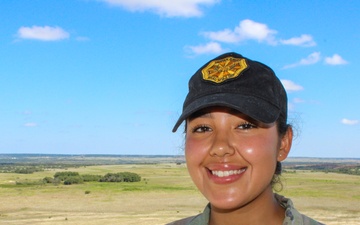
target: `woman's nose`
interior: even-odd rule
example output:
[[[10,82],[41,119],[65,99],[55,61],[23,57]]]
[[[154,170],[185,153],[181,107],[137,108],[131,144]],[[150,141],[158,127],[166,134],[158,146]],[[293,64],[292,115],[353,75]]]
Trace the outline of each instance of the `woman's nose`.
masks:
[[[234,147],[231,140],[231,136],[224,132],[220,132],[216,134],[213,140],[213,143],[210,150],[209,154],[212,156],[222,157],[227,156],[233,155],[235,151]]]

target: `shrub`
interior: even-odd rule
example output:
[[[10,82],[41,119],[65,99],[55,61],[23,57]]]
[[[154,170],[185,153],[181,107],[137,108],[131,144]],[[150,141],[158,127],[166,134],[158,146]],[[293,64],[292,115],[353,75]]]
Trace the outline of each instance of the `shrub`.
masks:
[[[138,174],[129,172],[125,172],[121,173],[123,176],[123,181],[126,182],[137,182],[141,181],[141,178]]]
[[[95,181],[104,182],[137,182],[141,181],[141,177],[138,174],[130,172],[108,173],[105,176],[87,174],[83,175],[81,175],[77,172],[73,172],[67,171],[69,172],[59,172],[55,173],[54,178],[50,177],[47,177],[43,178],[42,182],[44,183],[48,183],[59,184],[62,180],[64,184],[64,185],[79,184],[85,182],[91,182]]]
[[[53,183],[54,179],[55,178],[49,177],[45,177],[44,179],[43,177],[43,182],[46,183]]]
[[[89,174],[85,174],[80,176],[82,177],[84,182],[100,181],[98,180],[100,180],[102,176],[100,175],[93,175]]]
[[[33,172],[43,171],[43,170],[44,169],[33,166],[24,166],[26,167],[21,167],[15,168],[14,173],[25,174],[30,174],[35,173]]]
[[[64,185],[78,184],[83,183],[83,180],[81,176],[71,176],[67,177],[64,181]]]
[[[99,181],[102,182],[121,182],[123,181],[123,177],[118,173],[107,173],[107,174],[102,177],[101,177]]]
[[[129,172],[122,172],[118,173],[109,173],[103,176],[99,181],[102,182],[137,182],[141,181],[141,177],[138,174]]]
[[[61,181],[65,181],[67,178],[75,176],[79,176],[79,173],[78,172],[74,172],[68,171],[66,172],[56,172],[54,176],[54,178],[59,180]]]

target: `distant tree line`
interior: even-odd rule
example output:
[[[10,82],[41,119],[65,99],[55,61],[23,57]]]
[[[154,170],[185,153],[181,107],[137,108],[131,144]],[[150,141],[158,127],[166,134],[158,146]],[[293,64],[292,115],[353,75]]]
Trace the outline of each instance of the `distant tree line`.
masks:
[[[0,165],[0,172],[3,173],[10,173],[27,174],[31,174],[35,172],[39,172],[44,171],[44,168],[40,166],[29,165],[25,166],[11,165]]]
[[[31,174],[35,172],[40,172],[45,170],[54,169],[61,169],[76,168],[80,167],[79,165],[59,164],[33,164],[21,163],[17,164],[11,163],[0,163],[0,173],[12,173],[27,174]]]
[[[331,169],[325,172],[331,172],[347,174],[354,175],[360,175],[360,166],[353,166],[351,167],[344,167],[333,169]]]
[[[302,170],[321,171],[327,173],[337,173],[353,175],[360,175],[360,165],[355,165],[351,164],[347,165],[334,163],[323,163],[319,164],[310,165],[292,166],[287,166],[286,169]]]
[[[77,172],[73,172],[67,171],[65,172],[58,172],[52,177],[47,177],[43,178],[43,182],[46,183],[58,184],[63,183],[64,185],[79,184],[86,182],[137,182],[141,181],[141,176],[135,173],[130,172],[108,173],[105,176],[88,174],[81,175]]]

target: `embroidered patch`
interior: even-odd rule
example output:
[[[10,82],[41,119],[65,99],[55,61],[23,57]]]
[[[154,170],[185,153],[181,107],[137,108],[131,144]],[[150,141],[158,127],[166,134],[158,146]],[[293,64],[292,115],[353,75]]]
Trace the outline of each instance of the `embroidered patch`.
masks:
[[[241,72],[245,70],[248,66],[245,59],[241,58],[238,58],[228,57],[226,58],[212,61],[204,68],[202,70],[203,79],[217,83],[221,83],[227,80],[235,78],[239,76]]]

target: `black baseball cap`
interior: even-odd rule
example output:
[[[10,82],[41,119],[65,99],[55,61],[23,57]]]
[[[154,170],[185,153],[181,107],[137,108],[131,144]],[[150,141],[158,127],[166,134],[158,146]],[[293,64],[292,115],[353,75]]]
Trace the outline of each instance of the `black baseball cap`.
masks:
[[[221,55],[208,62],[203,66],[190,78],[188,86],[189,91],[183,105],[183,110],[172,131],[175,132],[184,120],[185,120],[192,114],[207,107],[220,106],[228,107],[236,110],[254,119],[264,123],[271,123],[277,121],[281,113],[285,119],[287,119],[287,96],[284,87],[271,68],[260,62],[254,61],[234,52],[230,52]]]

